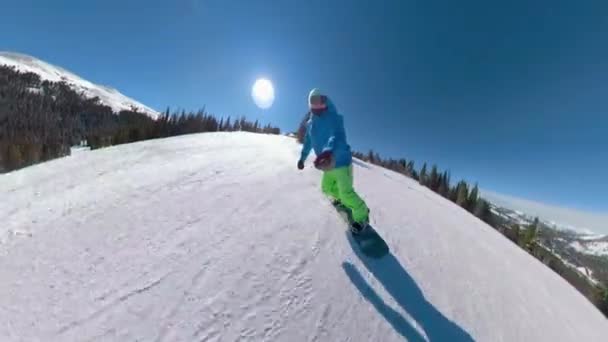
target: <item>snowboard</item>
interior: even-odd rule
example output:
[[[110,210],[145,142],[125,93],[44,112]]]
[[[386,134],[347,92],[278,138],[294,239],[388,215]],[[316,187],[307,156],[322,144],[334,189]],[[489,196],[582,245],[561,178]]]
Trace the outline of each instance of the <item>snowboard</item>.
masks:
[[[372,258],[381,258],[389,253],[389,247],[383,239],[371,225],[368,225],[363,232],[357,234],[351,233],[351,235],[361,251],[365,255]],[[349,226],[349,232],[350,230],[350,225],[353,223],[352,216],[350,209],[340,204],[333,204],[334,207]]]

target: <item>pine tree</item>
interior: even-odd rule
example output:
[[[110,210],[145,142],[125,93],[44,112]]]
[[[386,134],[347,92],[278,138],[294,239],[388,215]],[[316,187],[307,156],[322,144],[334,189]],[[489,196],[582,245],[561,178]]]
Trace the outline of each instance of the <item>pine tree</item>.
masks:
[[[415,169],[414,162],[413,160],[409,160],[406,166],[406,175],[408,175],[409,177],[416,178],[414,177]]]
[[[475,209],[477,205],[478,197],[478,191],[479,193],[477,182],[469,194],[467,201],[467,207],[469,211],[473,212]]]
[[[427,182],[427,177],[428,179],[427,172],[427,167],[426,163],[424,163],[420,171],[419,176],[419,184],[425,186],[426,186]]]
[[[448,197],[452,202],[456,203],[458,195],[458,187],[457,185],[455,186],[450,188],[449,194]]]
[[[223,131],[228,131],[226,132],[232,131],[232,127],[230,115],[226,120],[224,124],[224,128]]]
[[[437,191],[437,193],[444,197],[446,197],[448,194],[449,189],[446,185],[446,180],[444,179],[448,176],[444,173],[439,175],[439,181],[438,179],[439,185]]]
[[[530,249],[535,242],[537,237],[537,229],[535,225],[530,225],[526,230],[523,239],[523,247]]]
[[[461,180],[458,184],[457,189],[457,193],[456,204],[464,208],[466,208],[467,204],[468,194],[468,186],[466,182]]]
[[[514,242],[519,245],[521,246],[521,229],[519,225],[515,225],[512,227],[513,235],[513,236],[515,240]]]
[[[370,150],[368,153],[368,154],[367,158],[370,163],[374,164],[376,160],[375,158],[375,154],[374,154],[373,150]]]
[[[398,172],[399,172],[402,174],[407,176],[407,160],[403,158],[397,161]]]
[[[374,157],[376,165],[384,166],[384,162],[379,154],[379,153],[376,152]]]
[[[475,209],[473,210],[473,214],[480,219],[485,222],[489,224],[491,224],[492,223],[491,218],[491,214],[490,207],[489,203],[485,200],[480,198],[476,203]]]
[[[592,296],[592,300],[594,303],[603,314],[608,317],[608,288],[607,288],[603,286],[598,286],[594,291]]]
[[[419,179],[419,174],[417,170],[415,169],[415,165],[414,161],[409,161],[407,167],[409,175],[415,180],[418,181]]]
[[[534,219],[532,224],[530,225],[536,228],[539,228],[540,224],[540,221],[538,217],[534,217],[536,218]]]
[[[430,173],[428,182],[427,186],[432,190],[436,192],[438,191],[439,185],[439,174],[436,165],[433,165]]]
[[[529,249],[530,249],[535,242],[537,238],[538,230],[540,226],[540,222],[538,218],[539,217],[536,217],[533,222],[533,223],[528,226],[525,232],[523,240],[523,246]]]
[[[450,175],[448,171],[444,171],[442,179],[442,187],[445,189],[442,194],[445,198],[449,197],[450,187]]]

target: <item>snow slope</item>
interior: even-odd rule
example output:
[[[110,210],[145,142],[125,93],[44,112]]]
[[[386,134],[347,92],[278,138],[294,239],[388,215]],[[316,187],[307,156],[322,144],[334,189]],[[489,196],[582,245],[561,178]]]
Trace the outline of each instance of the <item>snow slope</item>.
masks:
[[[0,51],[0,65],[6,65],[15,67],[19,72],[31,72],[39,75],[42,80],[47,80],[53,82],[65,82],[74,90],[78,93],[82,93],[88,98],[99,97],[101,103],[110,107],[116,112],[123,110],[129,110],[134,107],[154,118],[158,116],[158,112],[124,95],[115,89],[92,83],[64,69],[27,55],[17,53]],[[31,90],[36,92],[36,89]]]
[[[386,239],[393,253],[381,260],[368,260],[353,249],[343,222],[319,191],[320,172],[308,166],[301,172],[295,168],[299,147],[292,138],[241,133],[213,133],[142,142],[81,153],[0,176],[0,189],[0,337],[1,341],[83,341],[87,340],[146,341],[404,341],[608,341],[608,322],[585,298],[553,272],[467,212],[401,175],[357,161],[355,167],[356,187],[372,208],[374,226]]]

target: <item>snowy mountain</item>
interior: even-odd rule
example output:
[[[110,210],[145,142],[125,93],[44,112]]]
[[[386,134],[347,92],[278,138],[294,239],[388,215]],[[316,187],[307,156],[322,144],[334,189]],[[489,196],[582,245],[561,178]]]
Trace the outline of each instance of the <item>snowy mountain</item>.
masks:
[[[587,237],[581,238],[571,243],[572,248],[582,253],[599,256],[608,256],[608,236],[603,236],[601,237],[593,238]]]
[[[496,204],[492,203],[490,209],[492,213],[496,215],[500,218],[512,224],[524,225],[531,225],[534,221],[534,217],[533,217],[522,212],[517,210],[514,210],[496,205]]]
[[[0,284],[0,341],[28,340],[208,341],[474,341],[608,341],[608,324],[602,314],[583,296],[559,276],[471,214],[409,178],[359,161],[354,164],[355,185],[372,210],[372,224],[390,245],[391,253],[381,260],[369,259],[360,254],[345,230],[345,224],[319,190],[321,173],[308,165],[302,172],[295,168],[300,146],[290,137],[240,133],[210,133],[155,140],[86,151],[0,176]]]
[[[129,110],[133,107],[139,111],[145,113],[154,118],[158,116],[158,112],[124,95],[115,89],[92,83],[64,69],[27,55],[17,53],[0,51],[0,65],[5,65],[14,67],[21,72],[31,72],[39,75],[42,80],[47,80],[53,82],[64,82],[69,85],[72,89],[78,93],[82,93],[85,97],[90,98],[98,97],[102,104],[109,106],[116,112],[123,110]],[[30,91],[38,91],[36,88]]]
[[[584,234],[608,234],[608,214],[596,213],[543,203],[493,192],[483,188],[480,192],[482,197],[498,207],[504,208],[508,208],[513,211],[529,217],[539,217],[546,225],[555,229],[574,231]]]
[[[540,223],[546,228],[555,230],[553,234],[559,239],[569,241],[571,247],[582,253],[599,256],[608,256],[608,235],[603,234],[599,234],[575,227],[569,225],[559,224],[553,221],[539,218]],[[534,217],[520,211],[502,207],[492,204],[491,211],[500,218],[511,224],[517,224],[525,227],[533,224]]]
[[[573,227],[565,225],[560,225],[552,221],[539,218],[540,225],[537,229],[537,242],[544,246],[553,253],[563,262],[570,267],[577,270],[595,284],[599,282],[604,284],[608,284],[608,236],[601,234],[597,234]],[[534,217],[523,212],[499,206],[495,204],[491,204],[491,212],[502,222],[499,224],[508,226],[519,225],[521,229],[526,229],[534,224]]]

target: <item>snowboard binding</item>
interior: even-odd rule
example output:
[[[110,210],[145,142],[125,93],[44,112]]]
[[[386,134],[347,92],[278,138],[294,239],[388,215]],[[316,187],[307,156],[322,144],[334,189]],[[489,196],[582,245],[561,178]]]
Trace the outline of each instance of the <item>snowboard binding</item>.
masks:
[[[356,235],[360,234],[365,231],[365,229],[370,225],[366,222],[361,223],[355,222],[353,222],[350,226],[351,233],[355,234]]]

